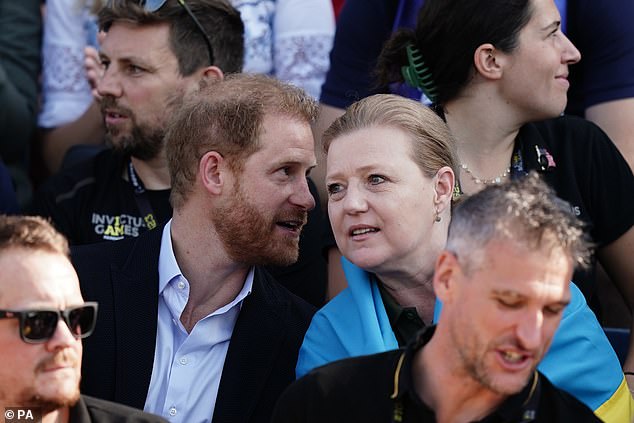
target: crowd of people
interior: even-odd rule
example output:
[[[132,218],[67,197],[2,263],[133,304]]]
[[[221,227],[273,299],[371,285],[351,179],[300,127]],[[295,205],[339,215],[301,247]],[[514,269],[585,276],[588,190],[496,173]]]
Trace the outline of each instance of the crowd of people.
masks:
[[[0,281],[0,338],[10,365],[0,372],[0,404],[36,410],[43,422],[154,421],[184,422],[493,421],[526,422],[579,421],[632,422],[634,413],[634,338],[621,361],[604,333],[596,267],[604,268],[630,310],[634,307],[634,138],[634,27],[623,24],[634,8],[627,0],[599,6],[595,0],[344,0],[168,0],[58,0],[0,1],[0,105]],[[611,28],[599,37],[591,37],[589,17]]]

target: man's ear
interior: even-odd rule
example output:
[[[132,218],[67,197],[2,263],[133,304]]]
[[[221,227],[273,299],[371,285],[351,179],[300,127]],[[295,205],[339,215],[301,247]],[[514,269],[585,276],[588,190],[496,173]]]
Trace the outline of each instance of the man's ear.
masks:
[[[454,253],[447,250],[443,250],[438,257],[436,262],[433,281],[434,292],[436,296],[443,304],[447,304],[451,302],[455,295],[456,285],[456,278],[460,275],[461,271],[457,258]]]
[[[203,79],[208,83],[211,83],[224,79],[224,74],[222,70],[218,67],[216,66],[209,66],[203,69],[202,75]]]
[[[434,207],[437,213],[441,214],[450,205],[453,193],[455,182],[455,175],[452,169],[447,166],[443,166],[437,173],[434,179]]]
[[[490,80],[500,79],[502,75],[502,65],[504,62],[504,54],[495,49],[493,45],[489,43],[486,43],[479,46],[474,53],[474,65],[478,73],[483,77]]]
[[[202,184],[209,193],[216,195],[220,194],[226,182],[227,165],[222,155],[215,151],[209,151],[201,157],[199,164],[199,178]]]

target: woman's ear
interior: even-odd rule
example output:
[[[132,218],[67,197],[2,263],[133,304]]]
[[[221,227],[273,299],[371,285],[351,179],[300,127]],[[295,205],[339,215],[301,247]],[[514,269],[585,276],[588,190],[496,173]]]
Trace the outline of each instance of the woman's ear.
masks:
[[[483,78],[491,80],[498,79],[502,76],[502,53],[496,50],[494,46],[489,43],[481,44],[475,51],[474,56],[474,65],[477,71]]]
[[[448,166],[444,166],[438,170],[436,175],[434,178],[434,206],[436,209],[437,213],[441,214],[445,209],[449,207],[451,202],[455,183],[455,175],[452,169]]]

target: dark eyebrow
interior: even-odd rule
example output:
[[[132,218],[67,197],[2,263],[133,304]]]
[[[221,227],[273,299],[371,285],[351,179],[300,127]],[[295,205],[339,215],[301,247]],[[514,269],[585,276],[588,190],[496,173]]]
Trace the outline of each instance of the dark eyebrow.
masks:
[[[521,300],[527,298],[522,294],[518,292],[504,289],[502,290],[498,289],[494,289],[493,291],[492,289],[492,294],[496,296],[501,296],[507,298],[512,298],[516,300]]]
[[[525,295],[515,291],[507,290],[499,290],[495,289],[492,291],[492,295],[506,299],[510,299],[518,301],[522,301],[528,299]],[[556,301],[548,305],[557,305],[561,306],[565,308],[570,302],[570,296],[559,301]]]
[[[542,31],[547,32],[558,29],[560,27],[561,23],[561,21],[555,21],[551,23],[543,28],[542,27]]]

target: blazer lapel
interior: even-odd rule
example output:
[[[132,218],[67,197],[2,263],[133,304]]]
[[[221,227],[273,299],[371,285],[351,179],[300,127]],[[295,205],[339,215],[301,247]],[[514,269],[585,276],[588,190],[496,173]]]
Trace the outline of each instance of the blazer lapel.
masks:
[[[157,327],[158,305],[158,261],[160,249],[161,237],[163,231],[162,226],[140,236],[131,251],[127,261],[120,269],[111,266],[113,287],[116,333],[116,368],[115,401],[127,403],[143,410],[149,386],[153,366]]]
[[[282,316],[284,306],[270,292],[268,284],[272,283],[262,271],[256,267],[252,293],[245,299],[233,332],[223,369],[214,414],[212,421],[216,423],[228,422],[235,423],[248,421],[273,370],[272,366],[284,340],[286,332]]]

